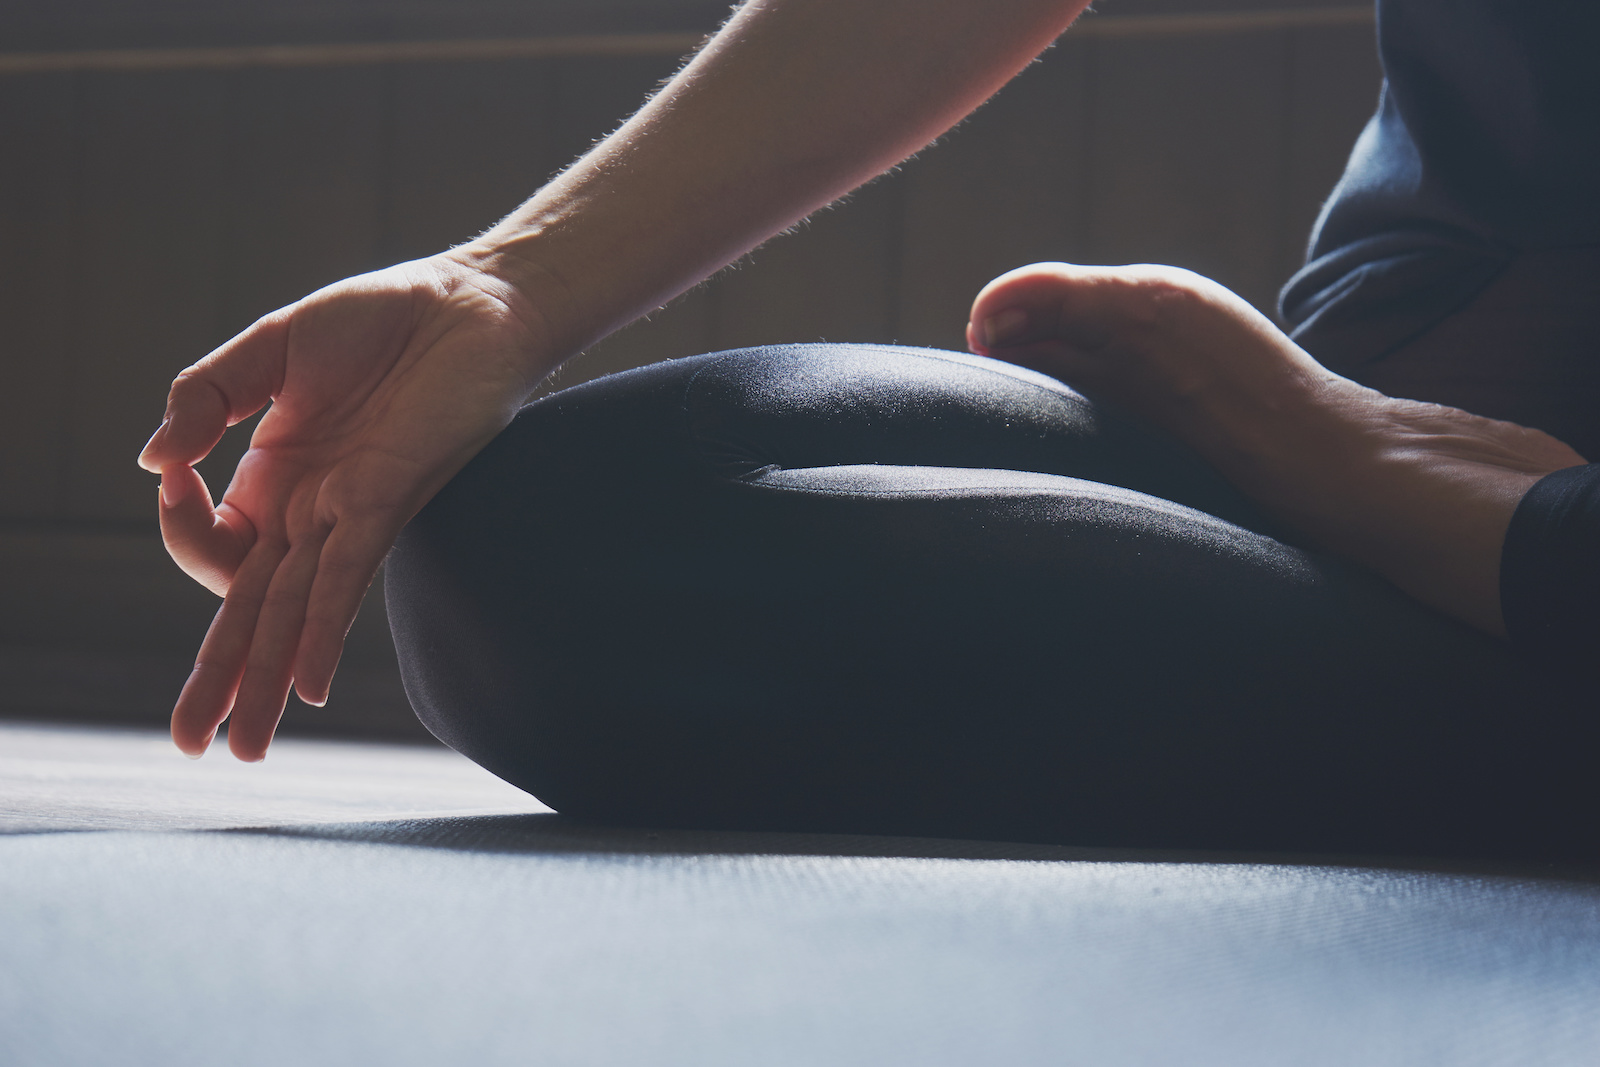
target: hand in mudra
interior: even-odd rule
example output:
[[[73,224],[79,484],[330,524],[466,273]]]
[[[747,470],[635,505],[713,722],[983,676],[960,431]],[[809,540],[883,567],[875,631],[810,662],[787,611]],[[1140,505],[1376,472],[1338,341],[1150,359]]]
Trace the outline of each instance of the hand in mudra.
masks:
[[[467,255],[445,254],[336,283],[268,316],[178,376],[169,395],[165,420],[139,458],[143,468],[162,473],[160,517],[166,547],[185,572],[225,598],[174,710],[171,732],[181,750],[198,757],[230,714],[229,747],[242,760],[263,758],[293,685],[303,701],[325,703],[346,634],[379,565],[403,526],[465,463],[507,424],[551,363],[541,318],[515,289],[474,265]],[[192,465],[211,451],[227,428],[269,404],[218,507]]]

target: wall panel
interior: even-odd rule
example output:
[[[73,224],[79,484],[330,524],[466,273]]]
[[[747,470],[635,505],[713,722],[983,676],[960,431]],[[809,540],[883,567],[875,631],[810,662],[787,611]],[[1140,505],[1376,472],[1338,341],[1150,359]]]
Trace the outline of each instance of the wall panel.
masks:
[[[154,480],[133,465],[137,453],[159,423],[170,376],[216,343],[228,174],[219,149],[228,117],[214,74],[176,73],[84,75],[81,93],[79,198],[69,234],[77,258],[63,283],[73,287],[77,303],[62,337],[71,401],[65,430],[64,517],[92,521],[150,519],[155,493]]]
[[[897,316],[898,336],[904,343],[963,348],[967,310],[980,287],[994,276],[1030,262],[1084,257],[1089,213],[1087,130],[1092,46],[1069,36],[1010,84],[971,119],[905,167],[900,178],[906,186]]]
[[[1259,306],[1269,306],[1280,280],[1275,274],[1280,228],[1285,217],[1284,142],[1288,119],[1286,101],[1289,67],[1285,33],[1271,31],[1177,38],[1093,41],[1091,123],[1086,149],[1091,161],[1086,261],[1104,263],[1149,262],[1183,265],[1219,280]]]
[[[887,342],[893,339],[902,183],[892,178],[869,184],[841,203],[817,213],[785,235],[773,240],[717,280],[720,290],[713,344],[718,349],[782,342],[849,341]]]
[[[383,265],[391,182],[388,162],[392,123],[389,89],[395,72],[385,67],[349,69],[251,70],[224,74],[221,92],[227,103],[227,132],[211,147],[225,159],[223,240],[215,265],[220,275],[221,301],[215,321],[214,347],[245,328],[261,316],[333,281]],[[254,426],[255,419],[232,429],[200,469],[219,497]],[[180,354],[168,368],[168,377],[213,347],[206,346]]]
[[[1297,31],[1290,35],[1291,74],[1288,91],[1290,118],[1287,133],[1285,187],[1287,209],[1280,231],[1281,245],[1277,265],[1277,274],[1285,280],[1303,263],[1308,236],[1317,215],[1342,170],[1351,145],[1376,108],[1382,76],[1374,38],[1369,30],[1354,27],[1315,31]]]
[[[386,163],[388,190],[378,255],[385,262],[428,256],[485,230],[529,195],[567,159],[556,128],[558,66],[550,61],[525,60],[511,62],[408,64],[391,69]]]
[[[0,145],[11,146],[0,154],[0,354],[0,488],[0,518],[47,518],[61,515],[70,495],[66,485],[66,434],[70,416],[71,326],[79,313],[85,289],[71,282],[78,258],[71,239],[79,173],[78,78],[68,73],[0,80]]]

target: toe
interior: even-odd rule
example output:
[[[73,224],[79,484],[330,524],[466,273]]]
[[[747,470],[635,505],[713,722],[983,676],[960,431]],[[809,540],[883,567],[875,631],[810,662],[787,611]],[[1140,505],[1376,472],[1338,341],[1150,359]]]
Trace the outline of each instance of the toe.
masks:
[[[968,340],[973,350],[986,353],[994,349],[1057,339],[1063,301],[1067,299],[1082,269],[1063,263],[1037,263],[1010,271],[989,282],[976,296],[969,315]]]
[[[1218,300],[1217,293],[1230,297],[1221,287],[1200,276],[1178,268],[1147,265],[1111,267],[1049,262],[1019,268],[993,279],[976,296],[969,316],[968,341],[976,352],[1055,341],[1082,352],[1101,350],[1117,338],[1130,339],[1135,332],[1150,333],[1192,314],[1193,306]]]

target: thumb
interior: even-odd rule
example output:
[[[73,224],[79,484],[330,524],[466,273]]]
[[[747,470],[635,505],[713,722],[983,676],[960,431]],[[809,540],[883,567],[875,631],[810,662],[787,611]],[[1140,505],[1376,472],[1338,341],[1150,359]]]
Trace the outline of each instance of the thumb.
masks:
[[[292,306],[267,316],[194,365],[179,373],[169,391],[164,420],[140,454],[139,463],[146,471],[158,472],[175,465],[192,465],[210,452],[227,428],[264,407],[281,388],[284,375]]]
[[[170,555],[183,571],[218,596],[226,596],[236,571],[255,539],[255,529],[246,517],[227,504],[214,509],[209,492],[198,472],[183,463],[163,469],[161,480],[159,518],[164,543]]]

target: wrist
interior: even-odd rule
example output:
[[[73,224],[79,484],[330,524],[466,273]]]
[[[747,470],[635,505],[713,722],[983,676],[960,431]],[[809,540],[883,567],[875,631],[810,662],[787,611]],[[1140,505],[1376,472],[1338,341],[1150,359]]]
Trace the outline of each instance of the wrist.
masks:
[[[451,281],[447,283],[452,288],[465,286],[481,292],[503,308],[507,314],[527,336],[527,346],[534,365],[529,370],[541,377],[593,342],[578,311],[573,289],[560,272],[545,265],[535,251],[522,245],[491,241],[488,234],[435,256]]]
[[[611,190],[609,195],[597,195],[590,189],[556,187],[548,189],[486,233],[445,254],[537,309],[552,348],[564,360],[676,297],[743,250],[743,246],[720,258],[703,253],[707,235],[682,222],[653,202],[640,204],[634,198]]]

